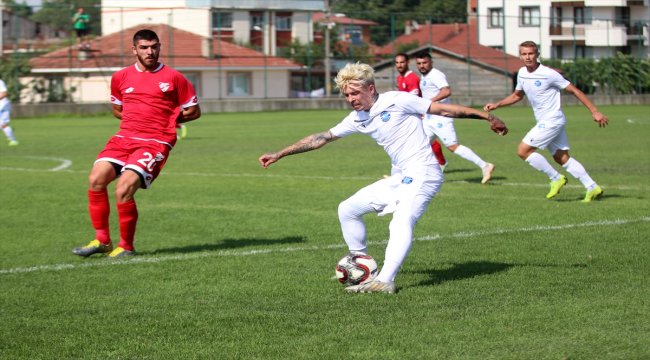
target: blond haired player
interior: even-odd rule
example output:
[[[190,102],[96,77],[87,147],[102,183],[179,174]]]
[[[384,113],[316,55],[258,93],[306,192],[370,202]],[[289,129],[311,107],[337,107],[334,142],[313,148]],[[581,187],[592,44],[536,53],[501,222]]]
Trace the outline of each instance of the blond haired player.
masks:
[[[466,118],[483,119],[488,121],[495,132],[505,135],[507,128],[501,120],[487,113],[462,106],[435,103],[405,92],[393,91],[380,94],[376,90],[373,69],[366,63],[347,64],[336,76],[336,85],[354,110],[337,125],[328,130],[310,135],[279,151],[264,154],[259,157],[259,162],[265,169],[285,156],[318,149],[335,140],[357,133],[370,135],[386,152],[392,163],[391,176],[377,181],[361,189],[339,205],[338,213],[343,235],[350,252],[366,254],[366,230],[363,216],[368,213],[393,214],[389,229],[390,234],[386,249],[383,268],[375,279],[364,284],[347,287],[347,292],[369,292],[392,293],[396,292],[394,280],[411,246],[415,224],[422,215],[433,197],[438,193],[443,182],[443,175],[431,149],[429,140],[422,127],[421,114],[427,113]]]

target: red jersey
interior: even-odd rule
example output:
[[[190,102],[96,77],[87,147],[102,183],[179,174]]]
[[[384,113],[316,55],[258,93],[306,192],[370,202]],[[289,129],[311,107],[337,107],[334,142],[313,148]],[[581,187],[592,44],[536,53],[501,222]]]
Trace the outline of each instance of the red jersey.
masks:
[[[189,81],[179,72],[162,64],[153,72],[142,71],[134,64],[113,74],[111,81],[111,104],[122,105],[122,117],[119,130],[117,135],[133,138],[152,140],[173,145],[176,141],[176,120],[181,110],[199,104],[193,87]]]
[[[399,91],[405,91],[418,96],[421,96],[421,92],[419,84],[420,80],[418,76],[412,71],[408,70],[404,76],[398,73],[397,80],[397,86]]]

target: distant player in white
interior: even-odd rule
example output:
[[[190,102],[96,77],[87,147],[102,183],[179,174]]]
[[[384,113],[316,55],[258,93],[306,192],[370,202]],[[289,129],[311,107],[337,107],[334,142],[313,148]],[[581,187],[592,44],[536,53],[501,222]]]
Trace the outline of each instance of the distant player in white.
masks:
[[[507,128],[501,120],[484,112],[462,106],[436,103],[405,92],[393,91],[379,95],[376,89],[373,68],[366,64],[357,63],[346,65],[337,75],[336,84],[354,110],[337,125],[329,130],[311,135],[277,152],[264,154],[258,158],[264,168],[286,156],[318,149],[335,140],[355,133],[368,134],[389,154],[392,165],[391,176],[364,187],[339,205],[338,213],[343,235],[350,252],[366,254],[366,231],[363,215],[374,212],[380,215],[393,214],[389,229],[390,234],[382,270],[374,280],[363,284],[347,287],[347,292],[372,292],[395,293],[394,279],[411,246],[414,226],[442,185],[443,180],[442,173],[432,152],[429,140],[422,128],[421,114],[428,113],[458,117],[489,120],[492,130],[500,134],[507,134]]]
[[[484,106],[484,110],[489,111],[519,102],[525,94],[533,109],[537,124],[526,135],[520,144],[518,150],[519,157],[528,163],[534,168],[546,174],[551,181],[550,190],[546,197],[550,199],[554,198],[567,182],[566,177],[555,170],[547,160],[535,150],[539,149],[548,149],[556,162],[566,169],[568,173],[580,181],[587,190],[583,202],[590,202],[603,194],[603,190],[589,175],[582,164],[569,155],[569,147],[567,135],[565,130],[566,118],[562,111],[560,93],[562,89],[574,95],[591,112],[593,119],[601,127],[605,127],[608,123],[608,118],[601,113],[585,94],[564,78],[556,71],[538,62],[539,52],[537,45],[531,41],[526,41],[519,45],[520,57],[525,66],[519,70],[515,91],[507,97],[495,103],[489,103]]]
[[[481,183],[485,184],[491,179],[495,166],[483,160],[469,148],[459,143],[457,137],[454,126],[454,119],[450,117],[428,114],[424,118],[424,130],[430,139],[438,138],[447,148],[455,154],[477,165],[482,171],[482,178]],[[431,56],[428,52],[421,52],[416,55],[416,64],[422,75],[420,79],[420,86],[423,98],[440,103],[450,103],[450,96],[452,92],[445,75],[440,71],[434,68]]]
[[[9,142],[9,146],[14,146],[18,145],[18,141],[16,139],[14,135],[13,130],[10,125],[10,120],[11,104],[8,98],[8,91],[6,85],[2,79],[0,79],[0,126],[5,134]]]

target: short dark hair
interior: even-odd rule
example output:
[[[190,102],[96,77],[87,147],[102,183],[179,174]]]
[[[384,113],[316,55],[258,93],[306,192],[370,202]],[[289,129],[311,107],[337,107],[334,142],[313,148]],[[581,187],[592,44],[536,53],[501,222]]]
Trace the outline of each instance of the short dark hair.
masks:
[[[429,52],[427,51],[422,51],[416,54],[416,58],[427,58],[432,59],[432,58]]]
[[[407,54],[403,52],[399,52],[401,53],[397,53],[394,58],[397,59],[395,58],[402,56],[400,57],[404,57],[406,61],[409,61],[409,58],[408,54]]]
[[[144,40],[151,41],[155,40],[159,42],[160,41],[157,35],[153,30],[147,29],[143,29],[136,32],[133,37],[133,45],[135,46],[139,40]]]

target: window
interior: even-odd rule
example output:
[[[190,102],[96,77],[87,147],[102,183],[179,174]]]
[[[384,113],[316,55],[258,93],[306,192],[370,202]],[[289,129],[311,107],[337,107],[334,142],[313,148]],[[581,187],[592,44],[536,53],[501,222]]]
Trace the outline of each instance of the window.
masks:
[[[201,89],[199,85],[199,81],[200,75],[197,73],[183,73],[183,74],[186,78],[192,85],[193,86],[198,97],[201,97]]]
[[[362,35],[362,31],[360,27],[356,26],[348,26],[350,27],[345,27],[343,30],[343,36],[344,40],[353,44],[354,45],[361,45],[363,42]]]
[[[488,24],[488,28],[503,28],[503,9],[501,8],[490,8],[489,10],[488,8],[489,19]]]
[[[588,57],[588,53],[587,48],[583,45],[576,45],[574,48],[574,58],[586,58]]]
[[[247,72],[229,72],[227,75],[227,92],[229,96],[242,96],[251,95],[251,73]]]
[[[562,59],[564,58],[563,53],[563,46],[561,45],[553,45],[551,51],[551,57],[554,59]]]
[[[264,17],[263,13],[255,12],[251,12],[250,15],[250,27],[252,30],[256,30],[263,29],[265,25]]]
[[[575,7],[574,10],[574,23],[577,24],[585,24],[584,9],[583,7]]]
[[[540,7],[520,7],[520,26],[525,27],[536,27],[540,26]]]
[[[212,12],[212,29],[231,29],[232,27],[233,14],[229,12]]]
[[[277,30],[292,30],[292,16],[289,12],[289,14],[282,14],[278,13],[275,17],[275,25]]]
[[[551,9],[553,10],[552,11],[551,26],[561,26],[562,20],[562,8],[560,7],[555,7]]]

